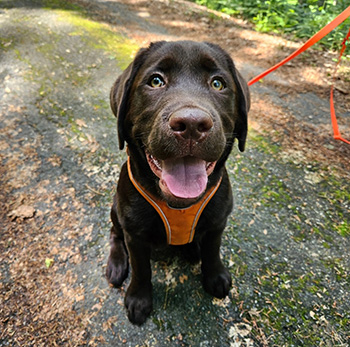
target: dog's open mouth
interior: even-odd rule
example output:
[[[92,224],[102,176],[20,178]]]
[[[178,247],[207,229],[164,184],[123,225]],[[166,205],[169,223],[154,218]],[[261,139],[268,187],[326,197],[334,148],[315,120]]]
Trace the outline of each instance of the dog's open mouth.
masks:
[[[170,194],[178,198],[187,199],[192,199],[197,198],[204,193],[208,181],[208,177],[214,170],[216,162],[208,162],[192,156],[188,156],[163,160],[159,160],[150,154],[146,152],[148,163],[152,171],[160,180],[160,187],[166,195]]]

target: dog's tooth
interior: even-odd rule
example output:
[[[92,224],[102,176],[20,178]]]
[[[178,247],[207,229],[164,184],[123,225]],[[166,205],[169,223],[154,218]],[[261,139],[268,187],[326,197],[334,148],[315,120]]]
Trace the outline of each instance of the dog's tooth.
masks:
[[[155,162],[158,168],[161,170],[161,164],[156,158]]]
[[[157,159],[151,155],[150,156],[153,162],[157,167],[157,168],[161,170],[161,165],[158,159]]]

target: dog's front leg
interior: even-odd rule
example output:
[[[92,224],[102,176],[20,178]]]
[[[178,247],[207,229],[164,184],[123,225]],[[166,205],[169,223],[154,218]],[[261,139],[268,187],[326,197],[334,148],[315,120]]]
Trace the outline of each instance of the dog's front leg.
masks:
[[[111,217],[113,224],[110,235],[110,243],[111,247],[106,270],[106,276],[109,283],[116,287],[120,287],[126,278],[128,274],[129,267],[128,260],[128,256],[124,241],[124,237],[123,230],[119,222],[116,211],[116,204],[114,204],[111,213]]]
[[[220,254],[221,236],[222,232],[211,230],[206,233],[203,238],[201,244],[201,250],[202,266],[201,264],[203,279],[203,285],[205,290],[210,294],[218,298],[223,298],[228,295],[232,282],[231,276],[228,270],[224,266],[220,258]]]
[[[151,248],[143,243],[133,239],[129,236],[126,237],[126,242],[129,254],[129,258],[132,270],[132,278],[125,297],[125,303],[128,313],[128,317],[131,322],[138,325],[143,324],[152,310],[152,295],[151,272],[150,258],[151,252]]]

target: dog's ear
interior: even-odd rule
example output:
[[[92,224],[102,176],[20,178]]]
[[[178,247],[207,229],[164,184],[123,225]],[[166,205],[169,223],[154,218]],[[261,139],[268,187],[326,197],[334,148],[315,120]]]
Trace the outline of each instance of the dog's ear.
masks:
[[[126,135],[125,131],[124,126],[125,119],[129,110],[130,102],[130,96],[132,87],[135,79],[140,68],[143,64],[148,56],[153,50],[157,49],[165,43],[164,41],[158,41],[160,42],[151,43],[149,47],[145,48],[139,50],[134,60],[127,68],[117,79],[111,89],[110,96],[110,102],[111,108],[114,114],[118,120],[118,129],[119,147],[121,151],[124,147],[124,143],[126,140]]]
[[[141,49],[134,60],[127,68],[117,79],[111,89],[110,96],[110,102],[111,108],[114,114],[118,120],[118,129],[119,147],[121,151],[124,147],[125,138],[124,129],[124,121],[126,117],[129,107],[129,98],[133,82],[136,76],[138,71],[142,64],[143,56],[146,50],[145,49]]]
[[[234,63],[232,59],[228,53],[219,46],[211,43],[205,42],[208,46],[215,49],[218,53],[219,51],[228,65],[229,70],[233,78],[234,82],[236,86],[237,106],[236,104],[238,116],[236,120],[234,131],[234,137],[238,139],[238,146],[239,150],[243,152],[245,148],[245,144],[248,130],[248,112],[250,108],[250,95],[249,88],[246,82],[236,68]]]
[[[248,112],[250,108],[250,95],[249,88],[246,82],[234,65],[231,71],[234,81],[236,85],[237,98],[238,102],[237,107],[238,117],[235,124],[234,133],[235,136],[238,140],[238,146],[240,151],[243,152],[245,148],[245,144],[248,130]]]

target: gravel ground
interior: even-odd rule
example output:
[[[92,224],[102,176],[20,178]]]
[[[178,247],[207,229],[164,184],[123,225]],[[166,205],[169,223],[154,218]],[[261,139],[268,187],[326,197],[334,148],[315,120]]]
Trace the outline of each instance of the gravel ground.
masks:
[[[174,31],[176,10],[193,19],[194,24],[209,25],[214,14],[182,1],[163,2],[159,0],[146,4],[111,1],[0,0],[0,260],[0,346],[321,346],[350,346],[349,268],[350,229],[349,148],[324,135],[327,125],[327,99],[308,91],[302,93],[285,91],[289,84],[277,75],[252,88],[253,102],[248,149],[242,155],[235,149],[228,163],[236,203],[223,240],[222,255],[233,276],[233,286],[228,299],[217,300],[204,293],[201,284],[199,267],[191,265],[173,254],[156,254],[153,264],[154,311],[143,327],[135,327],[128,322],[123,304],[126,284],[120,289],[110,288],[104,276],[105,266],[109,250],[109,211],[120,167],[126,156],[118,151],[116,122],[109,108],[109,90],[116,77],[125,67],[141,45],[155,39],[175,39],[181,36]],[[251,77],[263,68],[238,57],[238,63],[246,77]],[[147,6],[167,7],[157,24],[155,13],[150,17]],[[350,117],[347,105],[341,105],[339,115],[345,130]],[[310,135],[298,138],[304,128]],[[243,24],[237,30],[242,34],[246,29]],[[192,37],[183,30],[181,38]],[[316,141],[309,145],[309,136]]]

